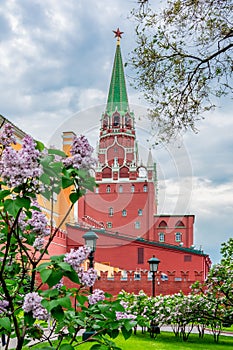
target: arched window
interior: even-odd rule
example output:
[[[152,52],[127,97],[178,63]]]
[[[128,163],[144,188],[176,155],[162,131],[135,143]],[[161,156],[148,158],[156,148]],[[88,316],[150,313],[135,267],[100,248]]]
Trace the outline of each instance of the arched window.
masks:
[[[142,209],[138,209],[138,216],[142,216],[143,212]]]
[[[148,192],[148,186],[145,184],[143,187],[143,192]]]
[[[115,115],[113,118],[113,127],[119,127],[120,125],[120,116],[119,115]]]
[[[127,216],[127,212],[126,209],[123,209],[122,212],[122,216],[126,217]]]
[[[165,242],[165,234],[162,232],[160,232],[159,235],[159,242]]]
[[[131,192],[134,193],[135,191],[135,187],[132,183],[131,188]]]
[[[175,242],[181,242],[182,236],[183,235],[179,232],[176,232],[175,235]]]
[[[175,224],[176,227],[185,227],[184,223],[180,220],[176,222],[178,223]]]
[[[121,184],[119,187],[119,193],[123,193],[123,186]]]
[[[113,214],[114,212],[112,207],[110,207],[109,210],[109,216],[113,216]]]
[[[159,227],[167,227],[167,223],[163,220],[162,220],[159,225]]]
[[[109,184],[106,188],[106,192],[109,193],[111,192],[111,188]]]
[[[131,119],[127,114],[125,117],[125,126],[128,128],[132,127],[131,126]]]

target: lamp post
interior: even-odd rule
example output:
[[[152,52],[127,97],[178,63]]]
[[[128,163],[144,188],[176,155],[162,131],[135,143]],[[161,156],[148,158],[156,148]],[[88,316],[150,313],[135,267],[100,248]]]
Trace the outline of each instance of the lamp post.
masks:
[[[96,243],[98,238],[99,238],[97,234],[96,233],[92,231],[88,231],[82,236],[85,241],[85,245],[89,247],[91,250],[89,256],[89,268],[94,268],[94,253],[96,249]],[[91,285],[90,290],[91,295],[93,291],[93,287]]]
[[[158,270],[158,266],[160,262],[159,258],[158,260],[153,254],[153,257],[148,260],[149,265],[150,269],[150,271],[152,274],[152,296],[155,297],[155,277],[156,273]]]

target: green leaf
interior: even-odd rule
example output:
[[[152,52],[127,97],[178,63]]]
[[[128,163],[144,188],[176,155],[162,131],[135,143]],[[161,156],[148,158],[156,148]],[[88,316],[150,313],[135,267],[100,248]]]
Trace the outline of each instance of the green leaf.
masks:
[[[46,283],[50,286],[48,287],[52,287],[58,283],[59,283],[63,276],[63,272],[60,270],[51,270],[52,273],[50,275],[46,281]]]
[[[45,147],[43,143],[39,141],[36,141],[36,150],[37,148],[40,152],[43,151]]]
[[[11,331],[11,323],[9,318],[7,317],[4,317],[0,318],[0,328],[4,328],[6,331],[10,333]]]
[[[60,348],[60,350],[74,350],[75,348],[71,345],[67,343],[68,344],[62,344]]]
[[[67,309],[71,308],[71,301],[69,297],[67,296],[68,297],[59,298],[57,301],[59,305]]]
[[[55,149],[48,149],[48,154],[57,155],[62,157],[66,157],[66,153],[63,152],[63,151]]]
[[[41,182],[46,185],[50,185],[50,178],[47,174],[43,173],[40,177]]]
[[[0,193],[0,200],[4,199],[5,197],[11,194],[12,193],[8,190],[1,190]]]
[[[32,312],[28,312],[30,313],[24,313],[24,318],[25,324],[30,325],[28,326],[32,326],[35,321],[35,320],[32,315]]]
[[[68,277],[71,281],[75,283],[80,284],[80,281],[77,273],[73,270],[74,271],[66,271],[64,272],[64,276]]]
[[[51,298],[55,297],[59,295],[59,291],[56,289],[50,289],[46,290],[42,292],[41,291],[41,296]]]
[[[62,322],[64,318],[64,312],[59,304],[58,306],[52,309],[51,312],[52,315],[57,321]]]
[[[72,269],[71,265],[65,262],[62,262],[58,263],[58,266],[65,271],[72,271]]]
[[[76,298],[79,304],[82,305],[83,305],[87,302],[88,298],[86,296],[82,295],[77,295]]]
[[[62,188],[64,189],[69,187],[74,184],[74,179],[71,179],[63,176],[62,179]]]
[[[76,203],[81,196],[80,191],[78,192],[80,193],[74,192],[69,195],[69,200],[70,198],[71,203],[74,203],[72,204]]]
[[[45,270],[41,270],[40,273],[41,278],[43,283],[47,283],[48,280],[52,273],[52,269],[43,269]]]
[[[127,340],[129,337],[130,339],[130,337],[132,333],[132,329],[128,330],[124,327],[126,326],[122,326],[121,329],[124,339]]]
[[[4,203],[4,207],[7,212],[11,215],[15,217],[20,209],[21,209],[21,206],[14,200],[10,199],[6,199]]]

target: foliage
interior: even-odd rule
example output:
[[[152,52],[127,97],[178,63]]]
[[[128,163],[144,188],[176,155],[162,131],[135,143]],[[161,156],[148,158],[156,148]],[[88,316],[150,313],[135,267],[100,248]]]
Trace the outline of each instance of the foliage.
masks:
[[[10,338],[14,338],[16,342],[16,349],[19,350],[31,340],[40,343],[40,349],[53,349],[72,350],[79,346],[82,342],[77,336],[80,330],[92,331],[91,338],[84,341],[96,340],[97,344],[93,345],[91,349],[119,349],[109,337],[115,338],[121,330],[126,340],[131,334],[131,329],[134,324],[130,318],[118,317],[118,312],[123,313],[124,309],[119,301],[112,300],[111,296],[97,290],[90,298],[87,287],[93,286],[97,275],[93,269],[84,270],[82,266],[83,261],[88,258],[91,250],[87,247],[81,247],[76,250],[72,250],[64,255],[48,257],[49,246],[72,209],[75,202],[88,190],[93,190],[95,183],[94,179],[90,177],[88,169],[95,162],[91,157],[92,149],[85,137],[75,138],[70,159],[61,151],[52,149],[46,150],[42,143],[34,141],[29,135],[22,140],[22,148],[17,151],[11,144],[14,140],[13,130],[10,125],[6,125],[0,137],[3,148],[0,163],[1,182],[0,193],[0,205],[1,209],[0,230],[0,334],[5,334],[7,339],[6,349],[8,349]],[[69,189],[70,206],[67,213],[56,228],[49,224],[46,217],[38,203],[38,196],[44,196],[51,204],[51,224],[53,220],[53,205],[55,192],[58,196],[62,189]],[[51,343],[54,338],[59,339],[55,348]],[[73,288],[66,287],[67,282],[73,282]],[[49,346],[43,346],[44,341],[49,342]]]
[[[161,140],[166,140],[180,132],[189,129],[197,131],[196,125],[198,120],[203,118],[203,113],[212,109],[215,105],[215,99],[228,94],[232,91],[231,79],[232,73],[232,52],[233,42],[232,11],[233,7],[232,0],[208,0],[204,1],[198,0],[169,0],[161,2],[161,9],[151,1],[139,1],[139,7],[131,12],[137,24],[136,29],[137,45],[132,53],[130,62],[136,70],[135,88],[143,90],[146,99],[151,105],[151,118],[160,132]]]

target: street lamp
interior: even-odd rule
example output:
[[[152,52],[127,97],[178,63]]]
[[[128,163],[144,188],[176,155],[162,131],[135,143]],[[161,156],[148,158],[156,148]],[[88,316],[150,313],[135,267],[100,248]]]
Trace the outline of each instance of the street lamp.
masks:
[[[94,253],[96,249],[96,243],[98,238],[99,238],[97,234],[96,233],[92,231],[88,231],[82,236],[85,241],[85,245],[89,247],[91,250],[89,256],[89,268],[94,268]],[[93,291],[93,287],[91,285],[90,290],[91,295]]]
[[[155,277],[156,273],[158,270],[158,266],[160,262],[159,258],[158,260],[153,254],[153,257],[148,260],[149,265],[150,269],[150,271],[152,274],[152,296],[155,297]]]

